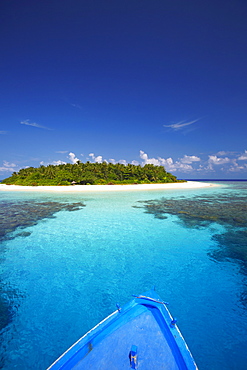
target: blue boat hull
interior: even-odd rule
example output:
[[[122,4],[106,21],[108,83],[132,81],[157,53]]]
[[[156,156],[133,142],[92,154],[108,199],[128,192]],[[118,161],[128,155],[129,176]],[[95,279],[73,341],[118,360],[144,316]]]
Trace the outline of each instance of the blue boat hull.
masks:
[[[117,370],[130,368],[143,370],[150,369],[197,369],[196,365],[190,352],[181,334],[167,308],[165,304],[154,290],[152,290],[142,295],[138,296],[120,309],[114,312],[81,338],[56,361],[47,370],[88,369],[101,370],[108,369]]]

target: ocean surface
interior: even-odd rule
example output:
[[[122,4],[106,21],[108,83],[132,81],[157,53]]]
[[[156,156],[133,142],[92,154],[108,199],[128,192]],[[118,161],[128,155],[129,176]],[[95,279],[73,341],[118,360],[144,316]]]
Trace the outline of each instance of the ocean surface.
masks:
[[[1,267],[0,296],[0,369],[44,370],[65,350],[87,331],[115,309],[116,302],[123,304],[129,301],[133,294],[140,294],[154,286],[162,299],[169,302],[169,310],[178,321],[178,325],[200,370],[217,370],[228,369],[245,370],[247,366],[247,293],[246,281],[247,271],[247,182],[218,182],[220,186],[200,189],[88,193],[58,193],[0,192],[0,263]]]

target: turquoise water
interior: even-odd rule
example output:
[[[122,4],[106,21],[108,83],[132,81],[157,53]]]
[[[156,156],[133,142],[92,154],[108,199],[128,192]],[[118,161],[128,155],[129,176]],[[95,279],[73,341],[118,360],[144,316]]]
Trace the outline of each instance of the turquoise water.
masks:
[[[247,301],[246,279],[247,255],[247,225],[243,215],[238,216],[237,223],[232,225],[231,220],[236,212],[229,206],[238,198],[237,209],[246,207],[247,191],[247,182],[221,183],[220,187],[189,190],[183,190],[70,194],[11,192],[0,192],[0,203],[6,211],[5,217],[13,217],[5,207],[10,204],[15,211],[15,217],[19,217],[23,204],[49,203],[64,204],[78,203],[86,205],[70,212],[64,208],[47,217],[41,216],[35,224],[26,223],[23,229],[23,219],[19,220],[19,228],[12,227],[1,240],[1,305],[0,314],[2,318],[1,343],[1,363],[3,369],[45,369],[65,350],[88,330],[115,309],[116,302],[123,304],[130,300],[132,294],[138,294],[155,285],[160,296],[169,303],[169,310],[178,320],[178,324],[200,369],[246,369],[247,327],[246,305]],[[182,207],[185,202],[191,201],[192,214],[188,216],[193,222],[188,222],[176,211],[165,214],[166,218],[149,212],[150,201],[161,202],[165,199]],[[202,205],[205,196],[213,215],[219,207],[210,206],[222,203],[224,209],[229,209],[229,214],[202,224],[193,209],[206,212]],[[27,212],[32,215],[37,211],[31,207]],[[241,234],[241,240],[235,237]]]

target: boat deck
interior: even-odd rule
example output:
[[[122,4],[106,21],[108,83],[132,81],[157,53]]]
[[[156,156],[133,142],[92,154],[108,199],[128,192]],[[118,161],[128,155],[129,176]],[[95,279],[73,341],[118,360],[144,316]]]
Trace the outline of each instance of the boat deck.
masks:
[[[92,369],[96,370],[109,369],[113,370],[128,369],[130,368],[129,354],[132,344],[138,347],[137,351],[138,359],[138,365],[137,369],[143,369],[143,370],[152,368],[152,364],[155,364],[155,368],[160,369],[165,369],[174,370],[184,368],[179,366],[170,348],[171,343],[168,343],[161,329],[150,310],[146,308],[144,313],[140,314],[110,334],[102,341],[97,344],[95,348],[89,348],[88,354],[72,368],[77,370],[82,369]]]
[[[127,369],[148,370],[152,369],[183,370],[197,370],[197,367],[191,354],[179,330],[175,324],[176,320],[174,320],[166,307],[166,303],[161,300],[153,289],[144,295],[134,296],[136,298],[123,306],[103,320],[81,338],[51,365],[47,370],[83,370],[87,369],[100,370],[118,370]],[[130,365],[130,351],[132,355]]]

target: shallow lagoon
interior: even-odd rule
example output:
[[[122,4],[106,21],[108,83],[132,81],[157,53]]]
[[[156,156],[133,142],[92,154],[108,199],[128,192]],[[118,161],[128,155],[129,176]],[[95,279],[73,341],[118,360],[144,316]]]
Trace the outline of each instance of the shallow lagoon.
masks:
[[[155,285],[160,296],[169,303],[170,312],[178,319],[178,324],[200,369],[246,369],[247,329],[246,300],[246,250],[247,246],[246,221],[232,225],[230,221],[234,216],[233,201],[237,199],[244,208],[247,203],[247,182],[234,183],[221,183],[222,187],[188,190],[143,191],[71,194],[4,192],[0,194],[2,217],[6,219],[10,203],[18,228],[13,227],[1,240],[1,307],[0,312],[2,325],[1,336],[1,360],[3,369],[44,369],[75,341],[99,321],[115,310],[115,303],[125,304],[133,294],[139,294]],[[208,216],[217,216],[217,201],[222,212],[224,202],[229,211],[223,222],[218,218],[208,220]],[[31,224],[32,217],[23,217],[24,203],[29,205],[25,213],[36,216],[37,220]],[[47,207],[39,217],[39,203],[47,203]],[[172,208],[164,211],[164,200],[172,204]],[[150,203],[159,207],[159,213],[150,210]],[[205,210],[205,197],[212,210]],[[207,219],[199,219],[203,212]],[[241,209],[239,202],[234,210]],[[17,217],[22,213],[22,219]]]

